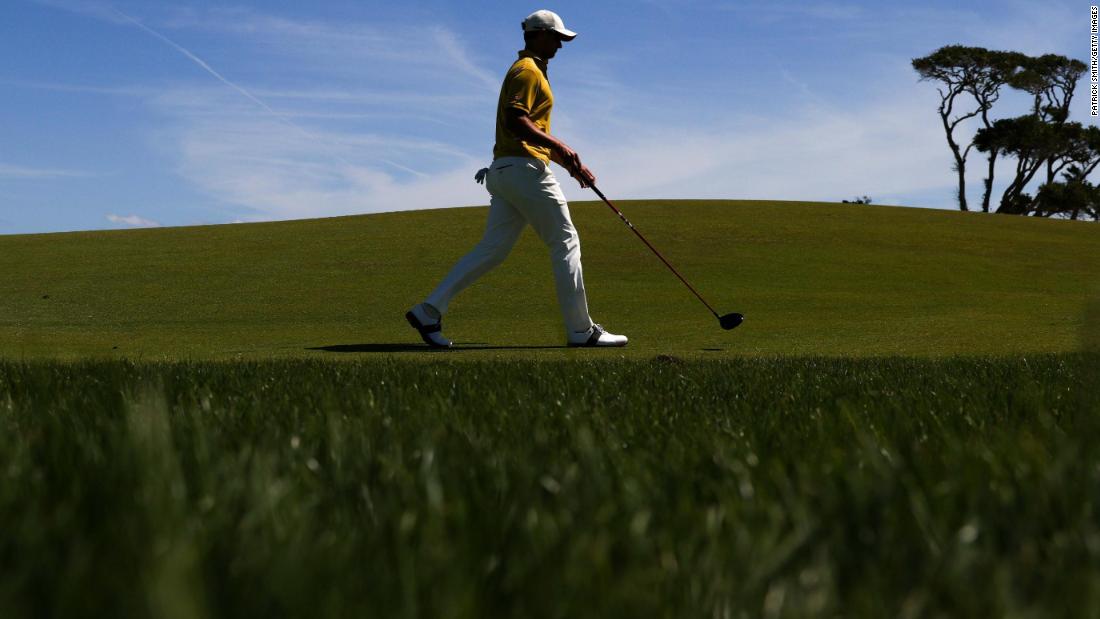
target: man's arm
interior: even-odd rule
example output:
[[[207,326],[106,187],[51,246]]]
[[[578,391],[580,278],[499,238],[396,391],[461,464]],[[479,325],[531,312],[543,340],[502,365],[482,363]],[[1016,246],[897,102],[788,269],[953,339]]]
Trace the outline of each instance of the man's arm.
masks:
[[[522,141],[549,148],[552,160],[566,169],[572,177],[576,179],[583,189],[594,185],[595,179],[594,175],[581,161],[578,154],[563,142],[540,129],[530,118],[528,114],[517,108],[505,108],[505,128]]]

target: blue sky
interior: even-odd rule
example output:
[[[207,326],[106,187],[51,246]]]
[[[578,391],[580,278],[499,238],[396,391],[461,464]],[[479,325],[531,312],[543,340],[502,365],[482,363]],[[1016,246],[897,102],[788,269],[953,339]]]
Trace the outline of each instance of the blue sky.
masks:
[[[1089,3],[1076,2],[791,2],[743,1],[557,2],[553,4],[353,1],[181,2],[71,0],[8,0],[0,27],[0,234],[242,222],[486,204],[489,196],[471,177],[491,159],[496,99],[501,78],[522,45],[521,18],[537,8],[555,9],[578,35],[549,64],[555,96],[552,131],[579,151],[609,198],[840,199],[867,194],[877,203],[953,209],[954,175],[936,109],[935,86],[918,82],[909,60],[953,42],[1037,54],[1057,53],[1089,61]],[[1029,100],[1010,93],[993,110],[997,118],[1025,113]],[[1091,123],[1085,82],[1075,95],[1071,119]],[[594,199],[559,170],[568,199]],[[970,200],[977,200],[982,168],[973,158]],[[1011,160],[997,172],[1007,177]]]

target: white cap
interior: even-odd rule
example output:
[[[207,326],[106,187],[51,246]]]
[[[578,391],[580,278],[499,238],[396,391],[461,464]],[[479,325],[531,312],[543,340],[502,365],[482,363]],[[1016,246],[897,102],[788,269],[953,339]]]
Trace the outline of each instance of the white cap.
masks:
[[[554,12],[547,10],[538,10],[526,17],[522,24],[523,31],[551,30],[559,34],[566,41],[572,40],[578,34],[565,28],[562,19]]]

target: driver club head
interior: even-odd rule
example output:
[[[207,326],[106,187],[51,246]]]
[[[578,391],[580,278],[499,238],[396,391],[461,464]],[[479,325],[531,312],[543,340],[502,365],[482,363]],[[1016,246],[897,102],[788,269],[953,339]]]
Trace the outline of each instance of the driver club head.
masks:
[[[725,330],[730,330],[740,325],[744,321],[744,316],[739,313],[731,313],[721,316],[719,319],[721,327]]]

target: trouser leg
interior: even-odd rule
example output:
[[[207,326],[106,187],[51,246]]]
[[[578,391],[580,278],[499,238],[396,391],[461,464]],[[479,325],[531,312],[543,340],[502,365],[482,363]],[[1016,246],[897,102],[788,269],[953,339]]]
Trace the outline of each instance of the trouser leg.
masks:
[[[496,182],[501,192],[522,213],[549,250],[559,304],[567,331],[585,331],[591,327],[592,321],[589,315],[583,277],[579,236],[571,220],[567,202],[555,177],[547,165],[536,160],[530,160],[537,162],[504,170],[504,175]]]
[[[446,313],[450,300],[457,294],[493,268],[503,262],[517,241],[526,223],[523,215],[506,200],[494,195],[490,202],[489,212],[484,235],[477,245],[457,262],[446,276],[425,300],[442,314]]]

